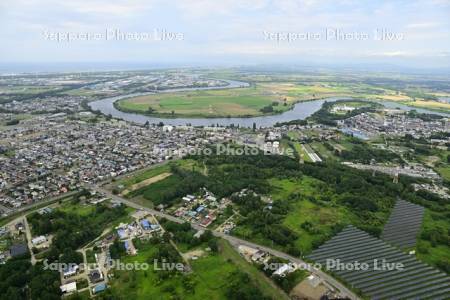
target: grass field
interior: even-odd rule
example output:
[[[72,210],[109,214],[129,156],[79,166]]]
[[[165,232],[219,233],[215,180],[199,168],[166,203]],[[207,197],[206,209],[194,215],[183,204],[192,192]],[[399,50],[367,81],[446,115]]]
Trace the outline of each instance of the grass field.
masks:
[[[171,174],[170,170],[172,165],[176,166],[187,171],[203,171],[205,168],[193,160],[187,159],[174,161],[142,170],[129,175],[118,180],[108,187],[114,192],[121,193],[123,196],[130,199],[134,202],[145,207],[153,208],[161,202],[168,190],[172,190],[181,180],[180,176],[175,174]]]
[[[433,246],[431,242],[427,240],[421,238],[419,233],[419,236],[416,248],[418,249],[422,249],[422,251],[417,251],[417,256],[422,260],[432,265],[436,265],[437,262],[444,259],[450,262],[450,246],[446,246],[442,244],[438,244]],[[450,224],[449,220],[445,218],[444,214],[439,218],[434,217],[430,210],[426,209],[423,221],[422,231],[427,230],[441,230],[445,232],[448,230]]]
[[[128,189],[132,187],[140,184],[148,180],[166,173],[170,173],[171,165],[176,165],[187,170],[191,170],[195,164],[194,160],[184,159],[183,160],[171,161],[170,162],[155,166],[151,166],[145,169],[137,171],[118,180],[114,185],[116,186],[123,185],[124,189]]]
[[[165,172],[165,173],[160,174],[152,177],[148,179],[142,181],[133,185],[128,189],[124,190],[121,194],[123,195],[127,195],[130,192],[134,191],[138,189],[157,182],[162,180],[172,175],[173,174],[169,172]]]
[[[65,298],[65,299],[70,300],[86,300],[91,299],[89,290],[86,290],[82,292],[78,292],[66,297]]]
[[[244,88],[172,93],[163,93],[155,95],[150,95],[124,99],[116,103],[116,107],[121,110],[142,113],[148,113],[150,106],[154,111],[150,114],[169,116],[207,117],[228,116],[255,116],[265,114],[259,110],[275,102],[280,104],[273,107],[275,113],[279,113],[287,110],[291,108],[293,104],[297,102],[337,96],[355,96],[353,89],[346,86],[335,84],[324,84],[320,83],[302,84],[286,82],[262,82],[248,88]]]
[[[164,200],[165,196],[168,192],[173,190],[173,187],[177,185],[183,179],[178,175],[174,174],[163,179],[157,182],[152,183],[152,184],[141,188],[131,192],[126,195],[127,198],[133,198],[133,201],[141,205],[148,207],[152,207],[163,203],[167,205],[167,201]],[[177,199],[173,199],[172,204]]]
[[[295,242],[294,246],[304,254],[309,253],[314,247],[319,245],[333,236],[333,227],[337,225],[343,225],[357,222],[353,214],[343,206],[325,202],[310,199],[316,199],[327,192],[323,190],[323,183],[310,177],[304,177],[298,180],[292,179],[273,179],[269,180],[272,196],[274,201],[290,201],[289,211],[287,215],[283,217],[282,224],[297,234],[298,238]],[[247,225],[240,225],[232,231],[236,236],[251,240],[256,243],[283,250],[269,240],[259,234],[255,234]],[[293,193],[300,195],[297,199],[288,200]],[[311,228],[301,227],[304,222],[312,224]]]
[[[274,102],[280,103],[280,105],[274,106],[274,112],[280,112],[288,110],[291,107],[282,105],[284,99],[279,96],[272,94],[260,87],[252,87],[248,88],[228,89],[219,90],[183,92],[175,93],[164,93],[153,95],[141,96],[133,98],[121,100],[115,106],[124,111],[133,111],[143,113],[147,113],[150,107],[154,110],[153,114],[169,116],[208,117],[227,116],[239,116],[262,115],[264,114],[259,110],[270,105]]]
[[[312,161],[310,157],[306,152],[302,146],[299,142],[293,142],[293,143],[295,150],[299,153],[300,157],[302,157],[305,162],[312,162]]]
[[[445,180],[449,180],[450,182],[450,166],[444,165],[446,166],[443,166],[436,168],[436,170]]]
[[[319,82],[310,81],[306,83],[301,82],[271,81],[275,79],[269,77],[259,78],[241,78],[241,80],[254,81],[254,85],[247,88],[212,90],[203,90],[187,92],[167,93],[162,93],[154,95],[149,95],[120,100],[115,104],[117,108],[124,111],[168,117],[177,117],[181,116],[188,117],[239,117],[265,115],[260,110],[264,107],[268,106],[275,102],[281,104],[273,107],[273,113],[279,113],[290,109],[294,103],[298,102],[331,97],[353,97],[370,100],[376,100],[397,101],[410,106],[426,108],[443,111],[450,111],[450,104],[436,101],[426,101],[417,97],[415,102],[406,92],[401,92],[386,88],[376,87],[368,84],[333,81]]]
[[[341,206],[334,206],[315,203],[307,199],[311,196],[317,196],[319,181],[308,177],[304,177],[300,180],[296,181],[284,179],[284,180],[275,179],[271,181],[271,185],[274,191],[273,196],[274,200],[283,200],[288,198],[290,194],[297,192],[302,195],[300,199],[292,202],[290,211],[282,223],[299,235],[299,237],[296,242],[296,247],[304,253],[310,252],[314,244],[322,241],[332,236],[332,226],[339,224],[344,224],[351,223],[352,217],[351,213],[345,208]],[[306,222],[314,224],[314,228],[307,230],[300,226]]]
[[[268,278],[260,271],[254,266],[250,264],[240,255],[233,249],[229,243],[221,239],[219,243],[221,251],[221,255],[228,261],[230,261],[239,267],[240,270],[250,275],[257,287],[265,294],[270,296],[274,299],[289,299],[284,292],[279,289],[273,281]]]
[[[349,96],[353,94],[351,88],[344,86],[335,85],[319,83],[304,84],[288,83],[271,82],[269,83],[261,83],[260,87],[268,91],[272,94],[282,98],[286,98],[287,101],[292,102],[296,102],[300,101],[316,99],[328,97],[343,96]]]
[[[159,166],[153,167],[153,166],[147,169],[140,171],[137,172],[122,179],[115,183],[118,185],[122,185],[126,188],[128,188],[143,181],[148,179],[166,172],[170,172],[170,165],[168,164],[164,164]]]
[[[274,299],[286,299],[282,292],[273,286],[269,284],[268,279],[254,267],[250,265],[242,258],[224,241],[220,241],[220,249],[218,254],[208,254],[196,260],[191,262],[193,273],[184,275],[179,274],[163,279],[159,278],[157,271],[153,270],[153,263],[148,261],[156,251],[156,248],[150,244],[144,245],[139,251],[137,256],[126,256],[121,261],[125,263],[131,263],[138,262],[151,264],[149,270],[129,271],[115,271],[115,279],[111,281],[111,289],[114,295],[118,295],[119,299],[125,298],[136,299],[178,299],[195,300],[200,299],[225,300],[228,282],[228,278],[237,270],[243,271],[250,275],[252,281],[264,294],[269,296]],[[186,280],[190,282],[189,287],[185,285]]]
[[[88,264],[92,264],[96,263],[95,254],[96,253],[92,250],[87,250],[86,253],[86,259]]]
[[[95,206],[93,205],[89,205],[75,204],[70,201],[67,201],[62,204],[58,209],[67,213],[75,213],[81,216],[87,216],[94,212],[95,210]]]
[[[336,158],[333,152],[327,149],[321,142],[316,142],[316,141],[309,144],[312,149],[322,158],[326,160],[335,159],[337,159]]]

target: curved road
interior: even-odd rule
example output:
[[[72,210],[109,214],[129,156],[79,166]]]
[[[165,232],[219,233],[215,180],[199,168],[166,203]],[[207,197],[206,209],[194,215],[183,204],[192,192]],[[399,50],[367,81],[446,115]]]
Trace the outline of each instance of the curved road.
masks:
[[[307,266],[311,272],[322,279],[335,288],[340,291],[341,296],[347,297],[353,300],[359,300],[360,298],[353,292],[347,288],[345,286],[330,275],[314,268],[308,263],[296,257],[294,257],[278,250],[257,244],[232,236],[216,231],[212,231],[214,236],[222,238],[234,245],[244,245],[249,247],[256,248],[273,255],[290,261],[298,265]],[[183,219],[175,217],[159,211],[145,207],[113,194],[109,191],[98,186],[92,185],[87,186],[96,191],[104,194],[114,200],[122,203],[130,207],[147,211],[148,212],[159,217],[163,217],[171,221],[179,223],[185,223]],[[195,223],[191,223],[192,227],[197,230],[204,230],[204,228]]]

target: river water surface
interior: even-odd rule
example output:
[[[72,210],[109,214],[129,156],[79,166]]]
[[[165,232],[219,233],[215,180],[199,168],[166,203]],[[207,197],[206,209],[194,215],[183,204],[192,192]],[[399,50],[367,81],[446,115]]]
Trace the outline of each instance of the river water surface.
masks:
[[[94,101],[88,104],[93,110],[97,110],[106,115],[112,115],[113,117],[140,124],[144,124],[148,121],[150,124],[163,122],[164,124],[177,125],[209,126],[218,124],[223,126],[232,125],[243,127],[252,127],[254,122],[259,127],[270,127],[277,123],[285,122],[298,119],[305,119],[321,108],[322,104],[326,101],[331,102],[350,98],[342,97],[333,97],[316,100],[296,103],[291,110],[284,112],[280,114],[255,117],[246,117],[238,118],[234,117],[226,118],[161,118],[132,113],[124,112],[118,110],[114,107],[113,103],[121,99],[144,95],[155,94],[152,92],[140,93],[117,96]],[[182,88],[159,91],[159,93],[200,90],[208,90],[230,88],[248,87],[249,83],[227,80],[228,85],[223,87],[189,88]],[[414,109],[419,112],[424,113],[431,113],[450,117],[450,114],[435,112],[425,109],[413,108],[399,103],[387,101],[378,102],[388,108],[399,108],[408,111]]]

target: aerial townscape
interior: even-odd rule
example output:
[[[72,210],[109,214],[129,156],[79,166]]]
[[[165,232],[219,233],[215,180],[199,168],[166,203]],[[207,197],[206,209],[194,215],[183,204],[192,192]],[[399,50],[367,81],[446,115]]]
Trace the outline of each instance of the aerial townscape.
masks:
[[[395,100],[411,98],[407,80],[394,90],[376,83],[363,95],[357,95],[355,83],[346,83],[344,73],[338,85],[313,74],[270,72],[272,82],[253,71],[237,68],[212,70],[178,69],[121,72],[120,85],[114,72],[33,75],[33,82],[28,82],[29,75],[2,75],[2,103],[0,196],[1,224],[0,273],[4,279],[3,297],[23,297],[25,291],[38,300],[42,297],[75,299],[124,297],[174,299],[199,299],[208,295],[221,299],[323,299],[405,298],[432,294],[443,299],[449,295],[449,254],[450,111],[415,108],[413,100]],[[331,259],[348,264],[354,260],[376,267],[376,260],[403,265],[401,270],[371,270],[341,270],[329,265]],[[423,99],[450,92],[436,89],[430,80]],[[210,102],[205,113],[195,108],[195,98]],[[161,116],[159,108],[172,110],[181,117]],[[292,120],[289,113],[300,109],[307,116]],[[147,94],[136,93],[147,88],[150,77],[154,89]],[[230,117],[245,110],[253,110],[248,117]],[[133,113],[120,108],[138,102]],[[128,264],[145,263],[140,269],[127,269]],[[267,98],[274,111],[266,112]],[[101,89],[92,83],[102,78]],[[34,82],[40,86],[27,91]],[[421,100],[440,104],[437,100]],[[145,105],[153,109],[142,110]]]
[[[256,0],[252,1],[173,0],[59,1],[5,0],[0,5],[0,36],[5,44],[0,53],[0,300],[150,300],[450,300],[450,2],[445,0],[377,1]]]

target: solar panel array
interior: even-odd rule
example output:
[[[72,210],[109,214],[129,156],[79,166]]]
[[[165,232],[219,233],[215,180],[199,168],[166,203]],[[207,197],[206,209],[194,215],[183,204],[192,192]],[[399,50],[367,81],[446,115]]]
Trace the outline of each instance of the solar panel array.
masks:
[[[398,200],[389,219],[384,228],[381,238],[391,244],[403,249],[416,246],[417,235],[421,227],[424,213],[424,207],[402,200]]]
[[[359,289],[364,295],[374,299],[450,299],[450,276],[419,261],[413,256],[404,253],[400,250],[352,226],[348,226],[341,232],[314,251],[308,258],[327,267],[327,260],[341,263],[341,265],[326,269],[349,284],[352,288]],[[361,264],[366,263],[368,267],[356,269],[344,268],[348,264],[355,266],[356,261]],[[403,268],[392,268],[394,263],[402,264]],[[381,262],[384,258],[386,264],[383,269]]]

